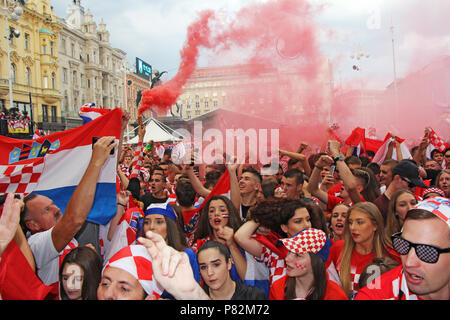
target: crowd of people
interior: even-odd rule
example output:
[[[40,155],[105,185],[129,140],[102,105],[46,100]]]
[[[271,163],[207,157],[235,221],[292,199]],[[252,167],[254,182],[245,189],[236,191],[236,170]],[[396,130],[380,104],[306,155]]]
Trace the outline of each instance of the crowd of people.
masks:
[[[30,116],[29,118],[28,113],[26,110],[22,112],[17,108],[13,108],[9,109],[9,110],[3,107],[0,111],[0,120],[11,120],[22,121],[26,121],[30,122]]]
[[[354,156],[351,149],[334,140],[330,140],[323,152],[307,154],[308,142],[301,142],[297,151],[280,150],[280,157],[288,157],[287,169],[280,165],[274,172],[269,163],[259,166],[228,159],[204,166],[200,173],[194,170],[195,158],[191,163],[175,164],[169,151],[158,157],[154,143],[144,144],[145,126],[138,127],[139,144],[132,146],[114,141],[114,137],[102,137],[94,144],[90,163],[63,213],[48,197],[33,193],[23,198],[10,194],[2,196],[2,215],[0,219],[0,293],[3,299],[113,300],[202,299],[225,300],[411,300],[449,300],[450,291],[450,147],[443,152],[436,149],[427,157],[425,151],[430,141],[426,139],[411,150],[412,159],[402,159],[388,154],[381,165],[372,161],[373,154]],[[85,221],[93,202],[101,168],[116,145],[119,149],[117,168],[117,212],[106,226]],[[229,181],[229,193],[215,191],[225,176]],[[122,137],[128,120],[128,116],[125,111],[122,120]]]

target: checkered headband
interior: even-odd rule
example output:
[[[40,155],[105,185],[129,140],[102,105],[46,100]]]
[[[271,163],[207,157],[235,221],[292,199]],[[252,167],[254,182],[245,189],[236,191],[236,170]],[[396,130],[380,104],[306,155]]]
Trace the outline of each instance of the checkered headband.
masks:
[[[331,243],[324,231],[317,229],[312,228],[308,228],[301,231],[291,238],[280,239],[284,246],[291,252],[298,254],[307,253],[311,252],[317,255],[325,262],[328,260],[329,250]]]
[[[432,197],[420,202],[415,206],[408,211],[416,209],[422,209],[428,211],[432,213],[442,220],[450,227],[450,199],[442,197]]]
[[[102,272],[110,267],[118,268],[131,274],[135,278],[136,278],[143,288],[148,295],[154,294],[156,298],[159,298],[164,289],[157,283],[153,276],[152,262],[146,248],[141,245],[131,245],[123,248],[111,257],[105,266]]]
[[[423,193],[422,197],[425,197],[427,194],[432,193],[436,193],[443,197],[445,197],[445,195],[444,191],[438,188],[434,187],[429,187],[431,188],[427,188]]]

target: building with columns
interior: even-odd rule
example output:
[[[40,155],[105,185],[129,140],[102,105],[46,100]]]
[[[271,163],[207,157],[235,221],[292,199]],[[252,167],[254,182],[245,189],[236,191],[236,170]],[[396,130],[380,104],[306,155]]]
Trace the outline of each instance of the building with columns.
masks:
[[[73,0],[68,6],[66,19],[58,18],[60,29],[58,36],[59,66],[59,73],[60,87],[62,99],[61,114],[66,118],[67,128],[79,125],[81,121],[78,115],[79,108],[84,104],[94,102],[99,106],[110,109],[118,107],[123,108],[125,100],[124,77],[125,68],[127,64],[125,52],[111,46],[109,32],[103,20],[97,25],[89,9],[85,11],[79,0]]]

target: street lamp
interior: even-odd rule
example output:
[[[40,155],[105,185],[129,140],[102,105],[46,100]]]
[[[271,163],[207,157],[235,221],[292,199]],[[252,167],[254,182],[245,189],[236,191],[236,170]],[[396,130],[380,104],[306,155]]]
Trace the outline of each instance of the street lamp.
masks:
[[[10,18],[14,21],[18,21],[20,17],[23,13],[23,9],[17,4],[25,5],[25,1],[7,0],[3,0],[3,6],[2,10],[4,14],[5,18],[5,36],[7,47],[8,71],[9,96],[10,104],[10,108],[14,107],[13,106],[13,101],[12,78],[12,72],[10,56],[10,40],[14,37],[18,38],[20,35],[20,31],[9,27],[8,20],[8,13],[10,13]]]

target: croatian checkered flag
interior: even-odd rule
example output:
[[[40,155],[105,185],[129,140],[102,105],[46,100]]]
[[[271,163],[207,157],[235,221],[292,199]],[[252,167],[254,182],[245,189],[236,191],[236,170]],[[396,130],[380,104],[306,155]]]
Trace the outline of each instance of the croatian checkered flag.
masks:
[[[430,128],[429,139],[431,144],[437,149],[442,152],[446,149],[446,145],[443,139],[438,136],[434,130]]]

